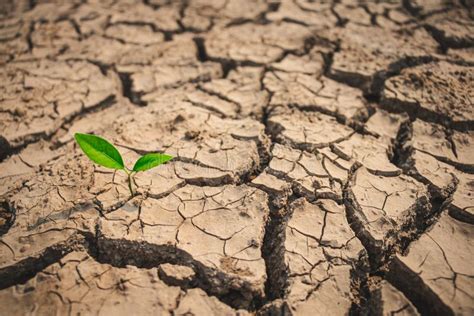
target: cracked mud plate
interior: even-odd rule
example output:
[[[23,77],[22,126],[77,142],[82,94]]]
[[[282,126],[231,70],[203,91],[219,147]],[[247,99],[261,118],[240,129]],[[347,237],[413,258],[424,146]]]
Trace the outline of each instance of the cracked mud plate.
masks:
[[[474,51],[472,2],[460,0],[349,1],[271,0],[233,1],[217,0],[19,1],[3,0],[0,8],[0,315],[88,314],[93,315],[474,315],[474,235]],[[164,152],[175,157],[171,162],[135,176],[136,194],[130,196],[126,175],[92,164],[74,142],[74,133],[92,133],[104,137],[116,145],[128,166],[145,153]]]

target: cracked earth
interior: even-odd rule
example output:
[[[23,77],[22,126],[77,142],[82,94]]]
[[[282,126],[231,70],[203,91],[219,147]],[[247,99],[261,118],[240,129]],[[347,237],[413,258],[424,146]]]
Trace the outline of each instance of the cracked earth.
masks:
[[[2,0],[0,8],[0,314],[201,315],[474,315],[474,20],[472,0],[354,1],[264,0],[240,1],[214,0],[24,1]],[[165,152],[176,157],[172,162],[136,176],[137,193],[130,197],[125,176],[91,164],[72,139],[75,132],[99,134],[117,145],[128,165],[147,152]]]

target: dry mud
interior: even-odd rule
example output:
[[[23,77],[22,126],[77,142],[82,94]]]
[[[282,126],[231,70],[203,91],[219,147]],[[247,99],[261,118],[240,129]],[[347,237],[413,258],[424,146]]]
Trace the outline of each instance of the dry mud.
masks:
[[[2,1],[0,10],[0,314],[205,315],[474,315],[474,26],[471,0],[342,1],[272,0],[234,1],[215,0],[73,1]],[[93,165],[73,142],[74,132],[101,134],[118,146],[129,166],[142,153],[164,151],[176,157],[172,162],[136,177],[138,191],[131,197],[124,176]]]

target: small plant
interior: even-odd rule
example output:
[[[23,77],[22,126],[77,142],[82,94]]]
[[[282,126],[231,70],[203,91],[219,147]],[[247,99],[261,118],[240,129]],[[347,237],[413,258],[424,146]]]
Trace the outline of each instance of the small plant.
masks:
[[[117,149],[110,143],[106,140],[98,136],[87,134],[76,133],[74,138],[89,159],[98,164],[104,167],[117,170],[122,170],[127,174],[128,180],[128,185],[131,196],[133,196],[132,181],[134,181],[134,175],[139,172],[151,169],[165,163],[172,159],[173,157],[169,155],[157,153],[148,153],[139,158],[135,163],[134,167],[130,170],[124,165],[122,157]]]

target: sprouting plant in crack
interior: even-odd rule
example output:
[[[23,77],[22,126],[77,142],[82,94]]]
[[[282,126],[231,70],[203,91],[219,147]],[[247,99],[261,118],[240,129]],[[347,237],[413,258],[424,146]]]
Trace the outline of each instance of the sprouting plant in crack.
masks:
[[[134,194],[132,186],[132,182],[134,182],[134,175],[141,171],[145,171],[151,169],[167,162],[173,158],[172,156],[159,153],[148,153],[139,158],[135,163],[133,169],[129,169],[124,165],[122,157],[116,147],[114,146],[106,140],[96,135],[76,133],[74,138],[89,159],[101,166],[116,170],[122,170],[127,174],[129,190],[132,198]]]

